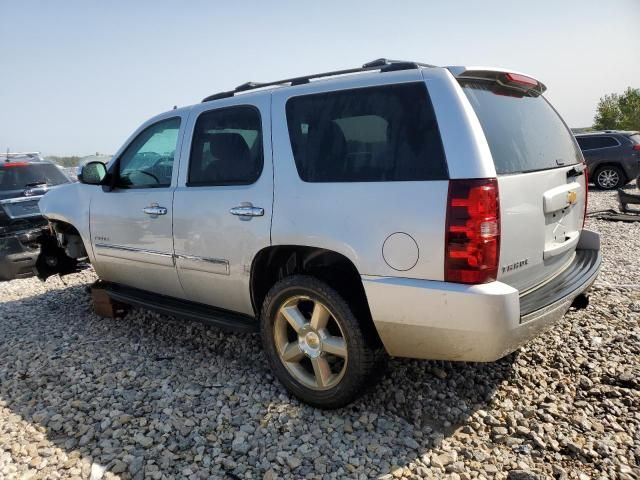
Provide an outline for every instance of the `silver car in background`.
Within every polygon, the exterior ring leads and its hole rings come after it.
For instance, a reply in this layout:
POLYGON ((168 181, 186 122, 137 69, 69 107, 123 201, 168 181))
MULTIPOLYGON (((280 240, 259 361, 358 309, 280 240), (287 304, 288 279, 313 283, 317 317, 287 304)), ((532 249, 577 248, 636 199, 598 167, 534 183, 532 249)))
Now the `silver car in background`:
POLYGON ((85 164, 79 182, 47 195, 40 204, 59 242, 71 257, 87 255, 113 299, 238 330, 260 330, 271 369, 290 392, 312 405, 329 409, 347 404, 378 376, 387 355, 427 359, 491 362, 509 353, 557 321, 594 281, 601 261, 598 235, 583 229, 587 192, 582 154, 566 124, 543 96, 546 87, 535 78, 515 72, 485 67, 444 67, 380 59, 357 68, 260 84, 250 83, 206 98, 202 103, 166 112, 144 123, 129 139, 106 167, 98 162, 85 164))

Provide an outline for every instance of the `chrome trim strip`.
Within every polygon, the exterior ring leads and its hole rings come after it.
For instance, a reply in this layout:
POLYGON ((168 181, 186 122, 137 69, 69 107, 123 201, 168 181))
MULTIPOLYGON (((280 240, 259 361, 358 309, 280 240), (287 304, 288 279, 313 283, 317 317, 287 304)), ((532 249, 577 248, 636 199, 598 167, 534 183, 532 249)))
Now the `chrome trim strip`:
POLYGON ((23 197, 9 199, 1 200, 0 199, 0 204, 13 204, 37 200, 41 199, 43 195, 37 195, 33 196, 23 197))
POLYGON ((128 252, 139 253, 156 256, 164 258, 170 258, 175 266, 177 259, 203 263, 211 265, 214 269, 201 269, 186 265, 177 265, 182 269, 186 270, 205 271, 209 273, 214 273, 228 275, 230 274, 230 268, 229 261, 224 259, 176 254, 125 246, 119 245, 100 243, 96 243, 94 248, 128 252))
POLYGON ((5 212, 8 217, 13 220, 16 219, 21 219, 25 218, 38 217, 42 215, 37 204, 42 197, 42 195, 37 196, 23 197, 1 200, 0 201, 0 206, 5 212), (36 212, 18 215, 13 214, 10 207, 17 204, 34 201, 35 199, 37 210, 36 212))
MULTIPOLYGON (((216 273, 228 275, 230 274, 230 268, 229 261, 224 259, 215 258, 209 257, 202 257, 189 255, 177 254, 173 256, 177 259, 185 260, 189 261, 206 263, 215 266, 223 267, 224 271, 216 272, 211 272, 212 273, 216 273)), ((184 265, 179 265, 180 269, 191 270, 195 270, 200 271, 200 269, 195 268, 184 265)), ((210 270, 205 271, 210 272, 210 270)))
POLYGON ((165 257, 172 257, 174 256, 170 253, 161 252, 157 251, 138 248, 110 244, 96 243, 95 246, 97 248, 102 248, 116 250, 132 252, 150 254, 148 255, 153 255, 165 257))

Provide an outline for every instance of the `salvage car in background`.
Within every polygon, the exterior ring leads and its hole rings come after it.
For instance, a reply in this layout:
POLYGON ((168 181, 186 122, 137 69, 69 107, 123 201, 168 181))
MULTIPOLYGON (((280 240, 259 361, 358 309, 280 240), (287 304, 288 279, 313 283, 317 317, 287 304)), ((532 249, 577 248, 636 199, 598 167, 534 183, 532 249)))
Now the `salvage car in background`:
POLYGON ((607 130, 577 134, 576 139, 583 153, 588 168, 589 178, 597 188, 608 190, 619 188, 638 177, 640 173, 640 132, 631 131, 607 130))
POLYGON ((357 68, 259 84, 251 83, 207 97, 202 103, 162 113, 140 127, 107 166, 97 161, 84 165, 78 182, 43 197, 41 208, 67 255, 88 255, 104 287, 115 300, 240 330, 261 330, 265 353, 274 373, 290 392, 312 405, 330 409, 349 403, 377 378, 386 353, 393 356, 464 361, 492 361, 506 355, 561 318, 571 305, 586 307, 584 294, 597 276, 601 259, 598 234, 583 229, 587 192, 582 156, 567 126, 543 96, 546 86, 529 76, 493 68, 442 67, 380 59, 357 68))
MULTIPOLYGON (((40 242, 45 238, 42 233, 47 231, 47 221, 41 216, 38 203, 45 193, 56 186, 69 183, 69 179, 58 165, 43 159, 38 153, 3 153, 0 157, 0 281, 29 277, 34 275, 41 248, 40 242)), ((43 257, 39 261, 48 262, 53 268, 59 259, 55 256, 50 258, 43 257)))

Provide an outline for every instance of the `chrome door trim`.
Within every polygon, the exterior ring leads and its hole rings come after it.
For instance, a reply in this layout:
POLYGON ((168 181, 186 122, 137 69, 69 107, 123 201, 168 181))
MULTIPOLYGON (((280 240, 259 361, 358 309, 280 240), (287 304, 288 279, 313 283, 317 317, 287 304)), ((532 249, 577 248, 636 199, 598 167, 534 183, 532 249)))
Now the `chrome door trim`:
POLYGON ((241 205, 231 208, 228 212, 234 215, 242 217, 253 217, 264 216, 264 209, 260 207, 256 207, 250 204, 245 205, 241 205))
POLYGON ((41 199, 44 195, 35 195, 37 196, 32 196, 13 198, 8 199, 0 200, 0 204, 13 204, 32 201, 41 199))
POLYGON ((143 213, 147 214, 154 218, 158 216, 159 215, 166 215, 167 213, 167 208, 163 207, 161 207, 156 203, 152 203, 151 205, 143 208, 143 213))
POLYGON ((100 255, 108 257, 123 259, 130 261, 162 265, 165 266, 175 266, 175 259, 172 253, 158 251, 112 244, 96 243, 94 246, 96 255, 100 255))
POLYGON ((170 253, 163 252, 132 247, 110 244, 97 243, 95 246, 97 248, 101 248, 134 252, 144 253, 146 254, 163 256, 168 257, 174 256, 170 253))
POLYGON ((173 256, 178 260, 183 260, 187 262, 177 262, 178 268, 186 270, 191 270, 228 275, 230 274, 230 268, 229 261, 225 259, 178 254, 173 256), (197 264, 201 264, 199 269, 197 264))

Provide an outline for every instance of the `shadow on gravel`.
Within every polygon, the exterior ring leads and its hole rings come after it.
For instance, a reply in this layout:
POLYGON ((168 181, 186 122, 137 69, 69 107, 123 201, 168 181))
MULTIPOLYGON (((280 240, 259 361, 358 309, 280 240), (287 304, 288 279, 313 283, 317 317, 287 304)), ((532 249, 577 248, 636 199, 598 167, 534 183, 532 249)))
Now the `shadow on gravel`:
POLYGON ((21 444, 13 455, 31 468, 57 471, 65 475, 88 476, 92 461, 123 478, 149 476, 260 478, 270 469, 278 477, 293 471, 293 477, 334 472, 339 476, 384 474, 415 462, 438 446, 450 434, 465 435, 464 424, 473 412, 487 406, 498 386, 512 375, 513 355, 492 364, 462 364, 392 359, 384 378, 361 399, 345 409, 327 412, 314 409, 293 400, 270 374, 256 334, 226 334, 214 328, 136 310, 123 319, 103 319, 94 315, 85 286, 75 286, 0 305, 0 405, 37 427, 48 439, 20 435, 19 419, 0 421, 0 452, 10 450, 7 441, 21 444), (65 451, 66 459, 51 454, 51 443, 65 451))

